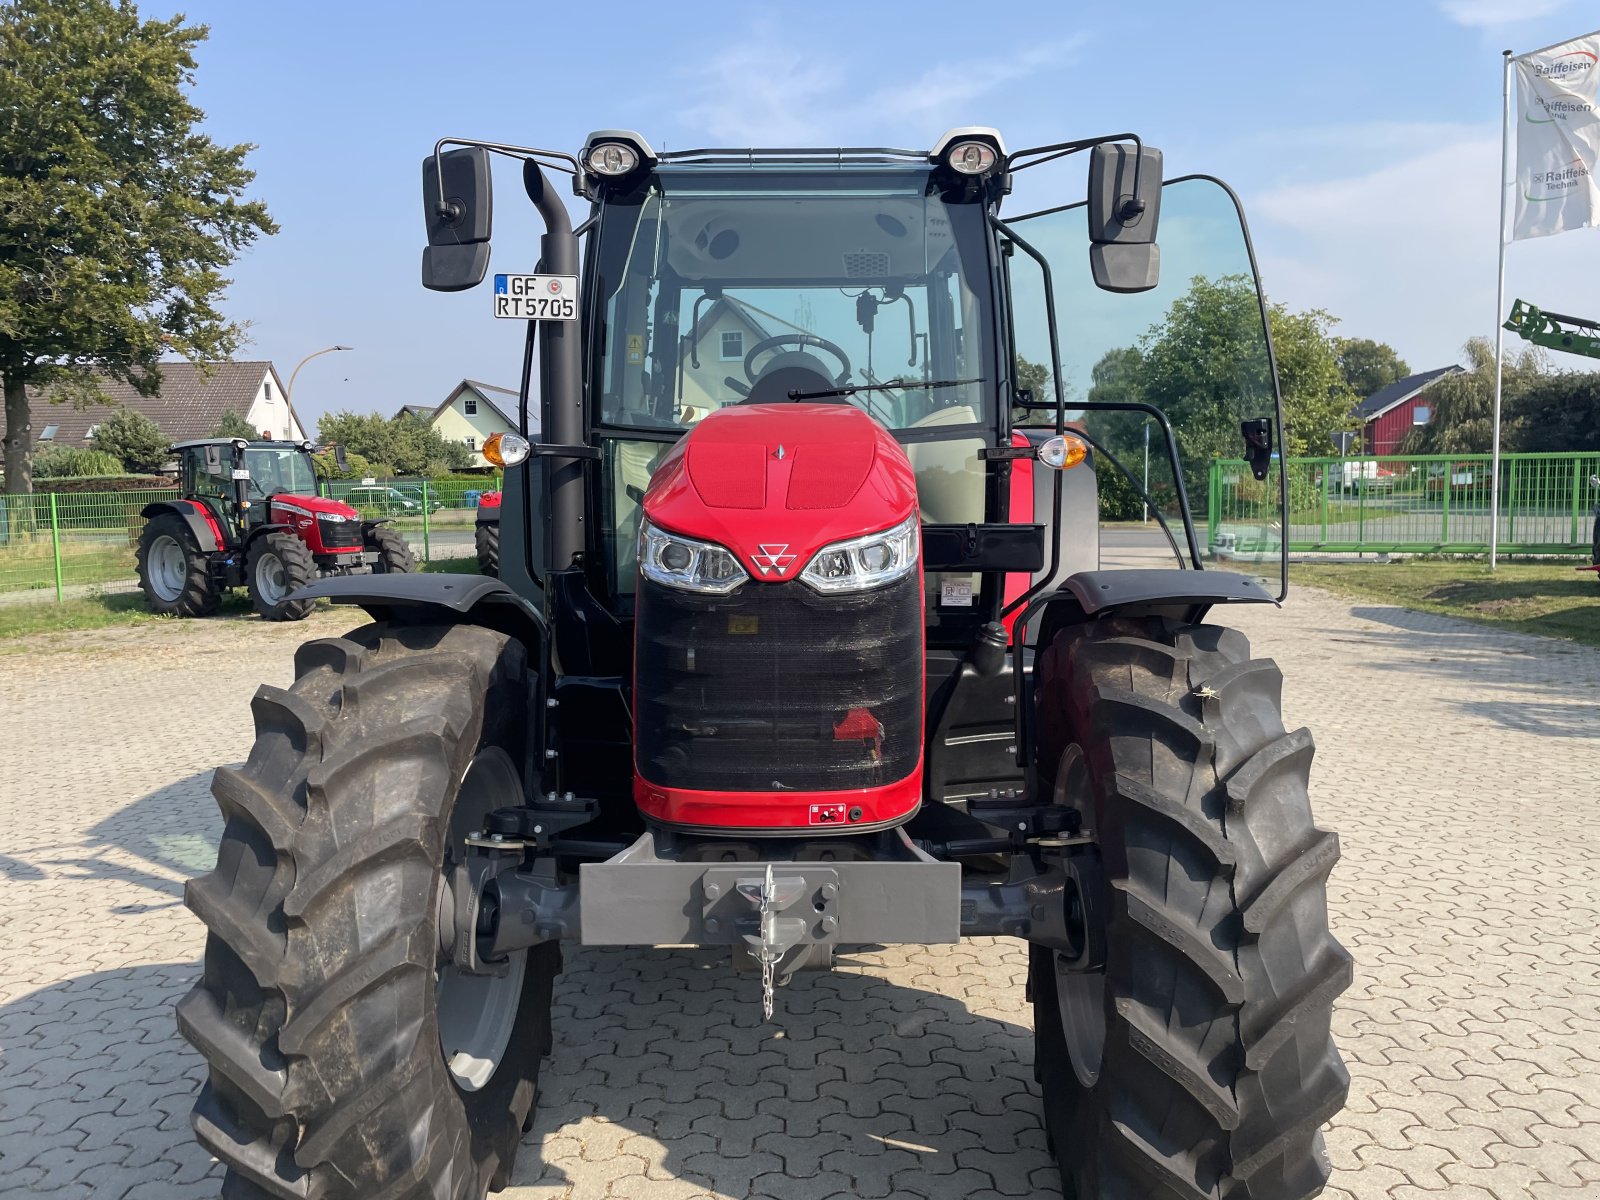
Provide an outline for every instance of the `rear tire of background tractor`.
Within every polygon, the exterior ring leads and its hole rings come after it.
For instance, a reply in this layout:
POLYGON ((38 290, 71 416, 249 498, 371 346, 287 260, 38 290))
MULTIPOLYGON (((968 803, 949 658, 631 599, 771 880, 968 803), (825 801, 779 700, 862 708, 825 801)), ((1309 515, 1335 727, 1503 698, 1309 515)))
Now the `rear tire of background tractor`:
MULTIPOLYGON (((1597 511, 1593 528, 1592 564, 1600 568, 1600 511, 1597 511)), ((1600 573, 1596 573, 1596 580, 1600 583, 1600 573)))
POLYGON ((211 576, 208 555, 201 550, 184 519, 172 513, 161 513, 151 518, 140 533, 136 555, 138 579, 152 611, 169 616, 194 617, 212 615, 220 605, 221 595, 211 576))
POLYGON ((315 561, 305 543, 291 533, 276 532, 263 535, 250 543, 246 557, 246 580, 249 597, 256 612, 265 619, 276 621, 301 620, 315 607, 314 599, 290 600, 289 595, 318 578, 315 561))
POLYGON ((375 573, 411 573, 416 571, 416 559, 407 542, 399 532, 387 526, 378 526, 371 529, 367 536, 368 549, 378 552, 378 561, 375 565, 375 573))
POLYGON ((499 544, 499 524, 479 524, 475 529, 475 547, 479 573, 490 578, 498 578, 499 544))
POLYGON ((416 1200, 476 1200, 507 1183, 534 1097, 541 1057, 551 1051, 550 994, 560 967, 559 945, 549 942, 513 956, 504 978, 458 975, 440 946, 438 915, 450 906, 445 881, 462 823, 479 822, 486 807, 510 801, 527 747, 529 676, 523 646, 482 628, 368 625, 344 637, 308 642, 296 653, 296 683, 287 691, 263 686, 253 700, 257 739, 243 767, 218 769, 212 787, 225 821, 216 870, 189 883, 185 901, 209 929, 201 980, 177 1007, 180 1031, 208 1059, 209 1075, 191 1117, 198 1139, 227 1166, 224 1197, 416 1200))
POLYGON ((1085 906, 1099 917, 1106 953, 1102 973, 1066 972, 1054 950, 1031 946, 1029 980, 1035 1015, 1036 1074, 1041 1082, 1047 1127, 1068 1196, 1084 1199, 1301 1200, 1320 1192, 1330 1172, 1320 1127, 1344 1105, 1349 1078, 1329 1034, 1333 1000, 1351 983, 1352 961, 1328 930, 1325 881, 1338 856, 1338 838, 1313 826, 1306 789, 1313 748, 1308 732, 1285 733, 1280 716, 1281 675, 1271 660, 1251 660, 1247 641, 1233 630, 1152 619, 1115 619, 1064 629, 1041 658, 1038 691, 1040 785, 1079 812, 1098 845, 1105 886, 1085 906))

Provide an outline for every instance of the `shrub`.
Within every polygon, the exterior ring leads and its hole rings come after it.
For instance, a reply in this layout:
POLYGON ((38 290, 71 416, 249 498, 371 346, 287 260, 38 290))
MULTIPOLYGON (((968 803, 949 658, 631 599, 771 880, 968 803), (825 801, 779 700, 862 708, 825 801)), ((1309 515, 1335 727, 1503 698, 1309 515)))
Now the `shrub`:
POLYGON ((33 464, 34 476, 41 478, 70 478, 90 476, 117 475, 123 473, 123 466, 117 457, 103 450, 63 446, 50 446, 36 455, 33 464))
POLYGON ((171 444, 153 420, 132 409, 117 409, 100 424, 94 439, 94 448, 112 455, 127 472, 158 472, 170 457, 171 444))

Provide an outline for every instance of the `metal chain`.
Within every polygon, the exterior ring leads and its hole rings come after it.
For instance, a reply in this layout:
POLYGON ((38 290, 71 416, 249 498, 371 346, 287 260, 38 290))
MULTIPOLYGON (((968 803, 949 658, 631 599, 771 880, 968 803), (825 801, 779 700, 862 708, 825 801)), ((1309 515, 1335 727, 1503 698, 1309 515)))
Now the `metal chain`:
POLYGON ((774 981, 775 954, 767 944, 772 908, 776 887, 772 864, 768 863, 763 885, 759 916, 762 943, 759 954, 761 966, 763 1019, 769 1022, 772 1018, 775 1004, 774 981))

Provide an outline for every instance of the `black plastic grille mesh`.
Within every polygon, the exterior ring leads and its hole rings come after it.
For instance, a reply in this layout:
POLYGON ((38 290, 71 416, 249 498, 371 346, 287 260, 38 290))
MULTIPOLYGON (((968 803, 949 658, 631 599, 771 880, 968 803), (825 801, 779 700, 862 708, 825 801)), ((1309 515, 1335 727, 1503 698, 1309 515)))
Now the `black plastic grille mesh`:
POLYGON ((886 588, 853 595, 821 596, 801 582, 747 583, 730 597, 705 598, 640 580, 636 613, 638 646, 635 691, 638 766, 644 778, 659 785, 717 791, 824 791, 883 785, 907 777, 921 756, 923 664, 919 577, 915 574, 886 588))
POLYGON ((319 517, 318 521, 320 533, 324 547, 328 549, 341 549, 360 548, 363 543, 361 523, 357 521, 331 522, 319 517))

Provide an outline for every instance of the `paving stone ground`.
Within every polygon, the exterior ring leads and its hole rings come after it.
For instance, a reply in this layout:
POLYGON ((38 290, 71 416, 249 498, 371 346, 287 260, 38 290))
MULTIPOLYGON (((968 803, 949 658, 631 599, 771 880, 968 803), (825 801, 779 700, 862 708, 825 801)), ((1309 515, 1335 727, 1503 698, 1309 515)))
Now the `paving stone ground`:
MULTIPOLYGON (((1285 609, 1230 613, 1285 670, 1287 719, 1317 734, 1316 815, 1343 836, 1344 857, 1330 884, 1337 932, 1357 957, 1356 983, 1337 1008, 1336 1031, 1353 1078, 1350 1105, 1329 1130, 1334 1196, 1376 1200, 1600 1200, 1600 651, 1297 591, 1285 609)), ((299 628, 215 620, 44 638, 0 648, 0 1197, 180 1198, 216 1195, 219 1169, 191 1140, 186 1119, 202 1065, 175 1034, 171 1007, 196 975, 203 936, 180 902, 182 879, 209 868, 219 824, 207 788, 213 766, 244 757, 251 732, 246 702, 258 681, 288 682, 292 648, 304 636, 340 632, 349 618, 321 612, 299 628)), ((1047 1194, 1058 1185, 1044 1148, 1019 945, 979 940, 956 947, 896 948, 853 956, 837 973, 806 975, 781 994, 777 1026, 759 1022, 757 982, 707 952, 572 950, 556 996, 557 1050, 546 1068, 543 1103, 508 1198, 987 1197, 1047 1194)))

